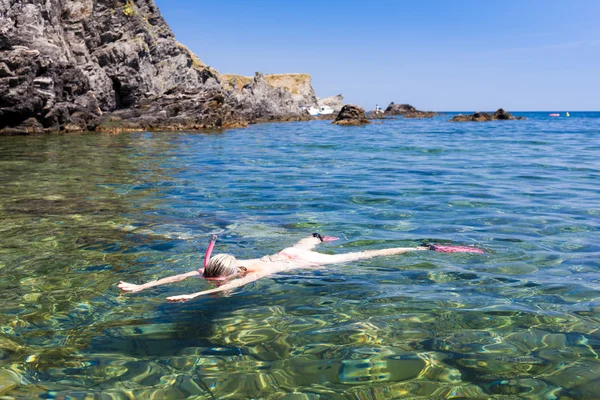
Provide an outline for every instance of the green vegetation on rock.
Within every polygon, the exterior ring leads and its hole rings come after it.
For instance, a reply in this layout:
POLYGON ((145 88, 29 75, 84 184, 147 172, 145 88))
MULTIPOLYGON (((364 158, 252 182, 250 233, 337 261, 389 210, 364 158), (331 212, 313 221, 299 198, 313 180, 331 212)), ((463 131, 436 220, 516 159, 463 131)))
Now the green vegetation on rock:
POLYGON ((123 14, 128 17, 132 17, 135 15, 135 11, 134 4, 132 0, 128 0, 126 4, 123 7, 123 14))

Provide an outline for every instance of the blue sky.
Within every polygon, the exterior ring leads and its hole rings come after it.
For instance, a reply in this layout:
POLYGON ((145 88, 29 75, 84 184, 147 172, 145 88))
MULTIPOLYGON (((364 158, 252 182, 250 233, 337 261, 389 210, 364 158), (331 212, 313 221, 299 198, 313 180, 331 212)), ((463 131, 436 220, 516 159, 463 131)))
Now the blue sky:
POLYGON ((600 110, 600 0, 556 1, 552 0, 490 1, 433 0, 429 1, 277 0, 155 0, 180 43, 187 45, 203 61, 223 73, 253 75, 255 71, 270 73, 304 72, 312 75, 314 88, 319 98, 342 93, 346 103, 355 103, 372 110, 376 104, 386 107, 389 102, 409 103, 423 110, 461 111, 494 110, 500 107, 510 110, 538 110, 553 111, 600 110))

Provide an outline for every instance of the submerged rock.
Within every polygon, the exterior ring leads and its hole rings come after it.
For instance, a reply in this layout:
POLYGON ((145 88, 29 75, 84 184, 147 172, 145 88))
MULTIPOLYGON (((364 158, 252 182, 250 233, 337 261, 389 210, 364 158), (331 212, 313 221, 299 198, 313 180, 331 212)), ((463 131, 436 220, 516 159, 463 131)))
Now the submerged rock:
POLYGON ((428 111, 422 111, 418 110, 413 106, 409 104, 396 104, 393 102, 385 109, 385 114, 392 116, 399 115, 405 118, 432 118, 439 113, 428 111))
POLYGON ((524 120, 524 117, 516 117, 501 108, 492 114, 484 112, 477 112, 472 114, 466 115, 460 114, 454 117, 449 120, 451 122, 481 122, 499 120, 524 120))
POLYGON ((345 105, 341 110, 332 124, 345 125, 357 125, 368 124, 371 122, 367 119, 366 114, 364 109, 358 106, 354 105, 345 105))
POLYGON ((307 119, 306 113, 300 110, 291 93, 280 87, 269 85, 260 73, 237 91, 223 86, 218 72, 206 65, 184 46, 177 42, 153 0, 50 0, 0 1, 0 134, 34 133, 60 131, 99 130, 157 130, 218 128, 264 121, 307 119))

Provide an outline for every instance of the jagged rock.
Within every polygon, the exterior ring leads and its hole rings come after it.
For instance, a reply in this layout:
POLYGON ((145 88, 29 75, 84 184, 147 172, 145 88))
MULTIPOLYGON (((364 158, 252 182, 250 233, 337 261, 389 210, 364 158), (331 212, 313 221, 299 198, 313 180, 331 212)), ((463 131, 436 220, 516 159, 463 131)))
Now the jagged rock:
POLYGON ((459 115, 453 117, 448 121, 453 122, 462 122, 475 121, 477 122, 490 121, 492 120, 492 116, 488 113, 482 112, 484 113, 478 112, 468 115, 459 114, 459 115))
POLYGON ((305 107, 307 108, 317 106, 317 98, 312 85, 312 77, 308 74, 269 74, 265 76, 265 81, 271 86, 277 88, 282 88, 290 93, 294 102, 297 107, 305 107))
POLYGON ((500 108, 495 113, 491 114, 484 112, 478 112, 468 115, 458 114, 460 115, 455 116, 448 121, 453 122, 481 122, 497 120, 524 120, 524 117, 516 117, 511 114, 500 108))
POLYGON ((407 112, 413 112, 417 111, 415 107, 409 104, 396 104, 393 102, 386 108, 385 113, 389 115, 402 115, 407 112))
POLYGON ((306 119, 305 113, 296 106, 290 92, 264 84, 260 76, 254 79, 239 92, 228 90, 221 84, 218 72, 204 64, 184 46, 178 43, 152 0, 30 0, 26 1, 0 0, 0 134, 29 133, 42 131, 93 130, 101 123, 100 130, 137 129, 194 129, 235 126, 266 120, 283 120, 306 119), (33 125, 31 117, 39 123, 33 125))
POLYGON ((345 104, 332 124, 343 125, 356 125, 369 124, 370 122, 367 118, 364 109, 358 106, 354 105, 346 105, 345 104))
POLYGON ((262 74, 257 73, 251 82, 245 85, 240 93, 234 93, 230 98, 233 114, 233 122, 246 121, 253 123, 259 122, 276 121, 309 120, 311 116, 305 111, 300 109, 297 102, 293 99, 289 91, 282 87, 276 87, 269 83, 262 74))
POLYGON ((498 120, 503 120, 520 119, 524 119, 524 117, 515 117, 511 114, 505 111, 504 109, 500 108, 494 114, 494 118, 498 120))
POLYGON ((274 88, 267 83, 262 74, 257 73, 255 77, 238 93, 224 92, 221 86, 217 85, 207 86, 199 93, 186 94, 180 93, 145 99, 140 103, 139 107, 118 110, 103 117, 103 122, 96 130, 111 132, 145 130, 149 131, 166 130, 195 130, 238 127, 243 127, 251 123, 275 121, 286 121, 309 120, 310 116, 306 113, 300 113, 298 107, 287 92, 281 88, 274 88))
POLYGON ((343 107, 344 106, 343 101, 343 97, 341 94, 337 94, 339 95, 336 95, 324 98, 319 98, 317 99, 318 105, 319 108, 324 107, 330 107, 335 113, 339 113, 343 107))
POLYGON ((432 118, 439 114, 435 112, 417 110, 415 107, 409 104, 396 104, 393 102, 385 109, 385 114, 392 116, 399 115, 405 118, 432 118))

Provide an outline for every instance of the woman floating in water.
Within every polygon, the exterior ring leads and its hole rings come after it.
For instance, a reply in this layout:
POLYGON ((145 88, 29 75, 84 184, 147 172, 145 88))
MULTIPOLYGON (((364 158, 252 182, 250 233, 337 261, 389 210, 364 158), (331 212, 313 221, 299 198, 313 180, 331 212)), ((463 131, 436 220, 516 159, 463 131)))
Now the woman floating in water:
POLYGON ((230 255, 224 254, 211 255, 217 236, 213 235, 207 250, 204 261, 204 268, 183 274, 169 277, 139 285, 122 282, 117 286, 125 292, 138 292, 153 287, 169 283, 178 282, 190 277, 202 277, 212 280, 225 281, 217 288, 186 295, 168 297, 167 301, 185 301, 202 295, 220 292, 239 287, 269 275, 293 269, 317 267, 323 265, 341 263, 382 256, 388 256, 402 254, 406 252, 432 250, 442 252, 461 252, 484 253, 481 249, 465 246, 454 246, 424 245, 416 247, 373 250, 334 255, 322 254, 312 250, 320 243, 333 241, 339 239, 335 237, 323 236, 314 232, 312 235, 301 240, 293 246, 286 248, 274 255, 268 255, 259 259, 239 260, 230 255))

